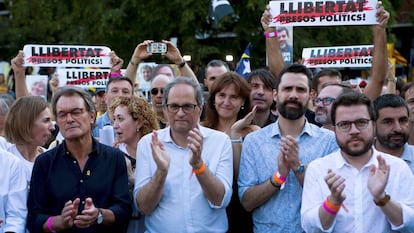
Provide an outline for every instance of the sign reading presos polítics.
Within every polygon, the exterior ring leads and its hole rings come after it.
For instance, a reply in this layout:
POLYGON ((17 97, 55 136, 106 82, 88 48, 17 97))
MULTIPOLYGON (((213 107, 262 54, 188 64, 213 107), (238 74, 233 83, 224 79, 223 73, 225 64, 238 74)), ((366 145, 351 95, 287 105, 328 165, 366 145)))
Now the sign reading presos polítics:
POLYGON ((273 18, 269 26, 324 26, 347 25, 371 25, 378 24, 375 15, 377 11, 376 7, 378 0, 316 0, 290 0, 286 1, 269 1, 270 11, 273 18))
POLYGON ((310 68, 325 67, 371 67, 372 63, 374 45, 358 45, 356 46, 328 47, 303 48, 302 55, 304 61, 304 65, 310 68))
POLYGON ((57 69, 57 73, 59 81, 59 86, 63 86, 70 85, 78 86, 84 88, 92 87, 99 88, 105 88, 109 78, 110 73, 110 69, 57 69))
POLYGON ((60 45, 38 45, 31 44, 23 46, 25 47, 23 49, 25 60, 24 66, 41 66, 64 67, 104 67, 111 68, 110 57, 110 48, 103 46, 60 45))

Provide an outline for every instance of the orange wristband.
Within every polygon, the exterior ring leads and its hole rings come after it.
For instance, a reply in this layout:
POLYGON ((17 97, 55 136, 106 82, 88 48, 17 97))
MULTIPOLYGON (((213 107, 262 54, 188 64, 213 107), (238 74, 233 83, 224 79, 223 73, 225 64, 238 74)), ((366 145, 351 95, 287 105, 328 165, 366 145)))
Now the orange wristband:
POLYGON ((206 164, 203 160, 203 163, 201 167, 195 170, 193 168, 193 172, 197 175, 201 174, 202 173, 206 170, 206 164))
POLYGON ((279 172, 275 172, 273 176, 274 181, 280 185, 282 185, 284 182, 285 184, 286 178, 280 175, 279 172))
POLYGON ((338 212, 341 206, 342 205, 335 205, 330 202, 329 203, 328 197, 325 202, 326 206, 331 210, 337 212, 338 212))

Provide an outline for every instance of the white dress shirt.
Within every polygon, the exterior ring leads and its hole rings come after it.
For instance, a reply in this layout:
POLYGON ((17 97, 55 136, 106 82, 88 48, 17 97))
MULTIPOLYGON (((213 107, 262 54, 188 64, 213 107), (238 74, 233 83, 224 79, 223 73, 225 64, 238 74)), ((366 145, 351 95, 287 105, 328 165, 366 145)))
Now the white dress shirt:
POLYGON ((336 232, 345 233, 349 232, 356 233, 384 233, 392 230, 404 232, 414 232, 414 176, 405 162, 399 158, 395 157, 391 155, 379 152, 373 147, 373 156, 364 167, 359 170, 351 165, 344 159, 339 150, 329 155, 311 162, 307 169, 304 183, 304 187, 302 199, 301 218, 302 227, 307 232, 336 232), (390 195, 391 200, 399 204, 402 208, 403 224, 399 226, 395 226, 390 223, 380 208, 373 201, 373 197, 367 186, 370 167, 373 164, 378 167, 377 155, 382 156, 390 167, 390 172, 388 182, 385 188, 385 192, 390 195), (319 208, 330 194, 330 190, 325 182, 324 178, 327 174, 328 169, 332 169, 337 174, 345 179, 345 190, 346 198, 343 203, 347 209, 342 207, 339 211, 331 227, 324 231, 319 216, 319 208))
POLYGON ((0 149, 0 218, 4 220, 0 228, 0 233, 9 232, 24 233, 26 228, 27 206, 26 208, 28 189, 23 166, 18 158, 3 149, 0 149))

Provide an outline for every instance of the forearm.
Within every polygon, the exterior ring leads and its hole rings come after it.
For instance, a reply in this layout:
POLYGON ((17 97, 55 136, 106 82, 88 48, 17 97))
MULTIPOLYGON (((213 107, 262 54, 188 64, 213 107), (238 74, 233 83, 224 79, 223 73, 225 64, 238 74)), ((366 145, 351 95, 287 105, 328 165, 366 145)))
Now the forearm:
POLYGON ((270 38, 266 38, 266 52, 268 60, 269 71, 276 77, 277 77, 284 67, 285 65, 280 49, 280 46, 279 41, 277 37, 272 37, 270 38))
POLYGON ((326 230, 330 228, 334 222, 335 220, 336 215, 331 214, 326 211, 323 207, 322 204, 319 209, 319 218, 323 229, 326 230))
POLYGON ((225 194, 225 188, 222 182, 216 177, 213 174, 207 167, 206 170, 202 173, 196 176, 207 199, 212 203, 217 206, 221 206, 222 204, 223 198, 225 194))
POLYGON ((115 224, 116 219, 115 215, 113 211, 109 209, 106 209, 100 208, 101 213, 102 211, 103 219, 103 224, 107 225, 111 225, 115 224))
POLYGON ((132 83, 134 84, 136 81, 136 75, 139 64, 141 61, 139 59, 132 57, 130 61, 127 66, 125 74, 125 78, 126 77, 131 80, 132 83))
POLYGON ((391 200, 385 205, 386 206, 380 207, 383 212, 387 217, 387 218, 392 224, 396 226, 399 226, 404 223, 403 222, 402 209, 400 205, 395 202, 391 200))
POLYGON ((271 179, 267 180, 261 184, 254 186, 251 187, 246 190, 242 198, 241 203, 243 206, 247 211, 251 211, 264 203, 270 199, 274 194, 279 194, 277 193, 281 190, 280 189, 275 187, 271 184, 270 180, 271 179))
POLYGON ((151 213, 155 208, 161 199, 166 178, 167 174, 166 172, 162 172, 158 170, 157 170, 154 175, 150 182, 143 186, 143 187, 137 194, 136 200, 138 204, 140 211, 146 215, 151 213))
POLYGON ((14 73, 15 83, 15 87, 16 99, 17 99, 24 96, 28 96, 29 94, 26 84, 25 77, 25 72, 23 71, 19 71, 14 73))
POLYGON ((233 156, 233 165, 234 175, 233 180, 237 182, 235 182, 237 185, 238 173, 239 175, 240 160, 241 156, 242 144, 241 142, 232 142, 233 156))
POLYGON ((188 77, 193 79, 198 83, 197 77, 196 76, 193 71, 187 63, 181 68, 179 68, 181 76, 186 77, 188 77))
POLYGON ((386 29, 379 26, 374 26, 374 49, 372 63, 372 69, 371 80, 368 84, 364 91, 365 94, 373 100, 380 96, 387 72, 388 62, 387 49, 386 45, 387 41, 386 36, 386 29))

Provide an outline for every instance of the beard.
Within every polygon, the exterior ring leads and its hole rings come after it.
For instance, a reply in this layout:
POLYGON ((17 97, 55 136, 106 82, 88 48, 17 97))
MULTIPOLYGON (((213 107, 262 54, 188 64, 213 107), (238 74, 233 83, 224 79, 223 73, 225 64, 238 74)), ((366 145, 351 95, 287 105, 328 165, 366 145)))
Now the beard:
POLYGON ((391 149, 399 149, 403 147, 408 140, 408 135, 403 133, 392 133, 394 134, 383 135, 377 134, 377 136, 376 137, 378 142, 385 147, 391 149), (401 138, 401 140, 397 140, 391 139, 396 136, 400 136, 401 138))
POLYGON ((323 125, 329 124, 331 123, 328 115, 328 111, 325 109, 322 108, 318 109, 318 107, 315 111, 315 121, 323 125), (322 113, 324 114, 321 114, 322 113))
POLYGON ((348 140, 350 141, 343 142, 339 141, 337 137, 337 142, 339 147, 343 152, 352 157, 358 157, 363 155, 371 149, 373 144, 373 138, 366 140, 362 138, 358 137, 363 143, 363 147, 360 149, 354 149, 348 146, 347 144, 353 139, 355 139, 355 137, 350 139, 348 140))
POLYGON ((288 100, 284 102, 280 103, 279 99, 278 101, 277 104, 277 109, 280 115, 287 119, 292 120, 296 120, 303 116, 305 113, 307 109, 307 105, 303 105, 303 104, 295 100, 288 100), (288 107, 287 105, 291 103, 295 104, 299 107, 297 108, 288 107))

